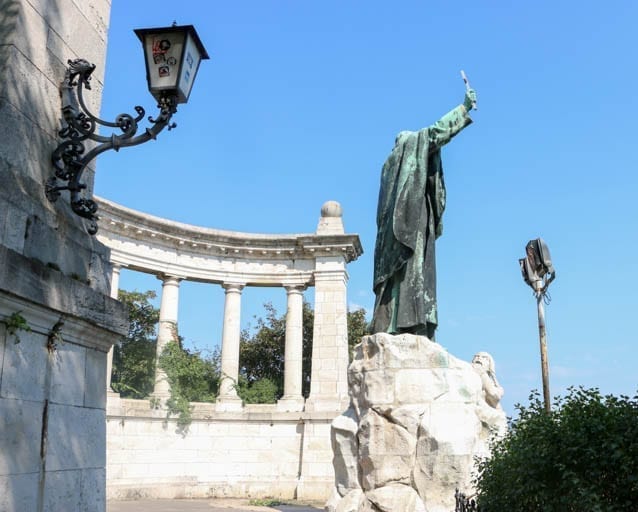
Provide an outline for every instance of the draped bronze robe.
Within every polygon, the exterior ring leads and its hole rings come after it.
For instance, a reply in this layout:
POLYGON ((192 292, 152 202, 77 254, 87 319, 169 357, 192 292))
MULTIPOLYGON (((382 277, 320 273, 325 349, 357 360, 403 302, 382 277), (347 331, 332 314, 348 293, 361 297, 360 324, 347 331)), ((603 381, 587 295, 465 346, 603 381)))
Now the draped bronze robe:
POLYGON ((395 145, 382 170, 377 216, 377 235, 374 260, 374 290, 376 297, 373 319, 373 332, 424 334, 432 339, 437 325, 435 241, 442 233, 442 217, 445 206, 445 188, 440 152, 440 148, 472 121, 461 104, 431 126, 416 132, 401 132, 397 137, 395 145))

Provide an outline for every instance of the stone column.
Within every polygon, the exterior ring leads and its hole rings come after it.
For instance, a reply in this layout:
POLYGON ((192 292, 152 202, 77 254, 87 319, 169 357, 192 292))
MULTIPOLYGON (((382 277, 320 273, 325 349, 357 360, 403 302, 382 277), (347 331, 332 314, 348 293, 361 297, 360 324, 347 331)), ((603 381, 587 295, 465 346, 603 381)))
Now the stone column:
POLYGON ((304 399, 302 393, 302 367, 303 345, 303 287, 297 286, 285 286, 287 293, 287 307, 285 341, 284 378, 284 396, 278 402, 278 409, 286 411, 303 411, 304 399))
POLYGON ((239 365, 240 326, 241 304, 241 294, 245 285, 237 283, 224 283, 225 297, 224 316, 222 338, 221 371, 221 377, 219 393, 217 400, 216 409, 224 411, 231 410, 240 410, 243 404, 237 393, 236 386, 238 381, 239 365))
POLYGON ((346 284, 348 279, 343 256, 318 257, 316 261, 315 284, 315 314, 313 330, 313 341, 310 397, 306 401, 306 411, 341 411, 348 407, 348 390, 347 377, 348 355, 347 306, 346 284))
MULTIPOLYGON (((306 411, 341 411, 348 407, 348 399, 347 369, 348 365, 347 300, 346 284, 348 279, 345 255, 318 255, 315 259, 315 313, 313 331, 313 341, 310 397, 306 401, 306 411)), ((328 201, 322 207, 316 234, 321 235, 338 236, 344 233, 341 205, 334 201, 328 201)))
MULTIPOLYGON (((110 294, 111 298, 117 299, 118 295, 121 267, 119 264, 112 263, 112 270, 110 294)), ((113 352, 114 349, 112 345, 107 355, 106 383, 107 392, 113 392, 111 385, 112 372, 113 352)))
POLYGON ((159 367, 158 360, 165 346, 171 341, 175 339, 178 317, 178 306, 180 278, 173 276, 157 276, 163 281, 159 318, 158 333, 156 349, 156 362, 155 381, 153 395, 160 398, 168 398, 170 395, 170 387, 165 372, 159 367))

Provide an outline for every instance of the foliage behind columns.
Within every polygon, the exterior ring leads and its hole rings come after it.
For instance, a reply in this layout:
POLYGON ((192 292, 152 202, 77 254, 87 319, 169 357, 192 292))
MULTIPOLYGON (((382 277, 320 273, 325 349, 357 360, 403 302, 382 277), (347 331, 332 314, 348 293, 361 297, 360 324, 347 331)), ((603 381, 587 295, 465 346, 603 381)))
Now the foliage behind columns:
POLYGON ((112 388, 123 397, 130 398, 144 398, 150 395, 153 390, 155 366, 156 335, 156 329, 159 318, 159 309, 154 307, 150 301, 156 297, 155 291, 142 292, 119 290, 118 299, 126 306, 129 316, 129 328, 127 336, 120 339, 114 346, 112 388))
MULTIPOLYGON (((276 395, 271 398, 272 403, 283 394, 284 357, 285 335, 285 315, 280 315, 270 302, 263 305, 266 313, 264 318, 257 318, 255 327, 243 329, 240 347, 240 384, 239 393, 245 401, 248 389, 260 380, 267 379, 276 385, 276 395)), ((314 319, 314 311, 309 303, 304 302, 303 309, 303 396, 307 398, 310 392, 310 386, 312 342, 314 319)), ((365 317, 365 310, 360 309, 348 312, 348 345, 351 359, 353 346, 360 342, 362 336, 369 333, 369 326, 365 317)))

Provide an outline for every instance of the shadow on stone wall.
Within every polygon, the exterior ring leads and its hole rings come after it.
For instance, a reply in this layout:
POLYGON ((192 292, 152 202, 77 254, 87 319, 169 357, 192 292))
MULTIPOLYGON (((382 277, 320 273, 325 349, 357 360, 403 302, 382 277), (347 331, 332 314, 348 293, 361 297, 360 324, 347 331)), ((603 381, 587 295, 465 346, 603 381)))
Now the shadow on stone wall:
MULTIPOLYGON (((73 33, 72 24, 82 22, 93 31, 79 9, 90 9, 93 2, 82 2, 81 8, 70 0, 0 0, 0 160, 0 244, 30 259, 33 269, 20 260, 20 272, 28 276, 33 292, 28 298, 43 304, 77 300, 70 287, 41 286, 56 280, 50 277, 60 269, 85 284, 96 242, 78 229, 78 221, 70 221, 69 207, 62 200, 52 206, 44 196, 44 182, 52 174, 51 153, 57 144, 57 132, 60 126, 60 109, 59 84, 63 78, 67 58, 75 58, 68 40, 83 41, 73 33), (65 299, 43 296, 45 292, 62 295, 65 299), (77 256, 67 263, 74 252, 77 256)), ((103 472, 104 462, 93 452, 103 446, 95 437, 104 437, 104 412, 95 405, 86 407, 84 394, 92 377, 88 371, 89 359, 105 356, 69 343, 61 343, 54 355, 47 353, 45 335, 32 333, 17 344, 8 338, 2 354, 5 369, 2 378, 4 421, 15 442, 14 448, 2 454, 0 510, 37 510, 24 502, 34 499, 33 481, 38 482, 40 470, 53 471, 86 467, 87 457, 95 459, 96 474, 103 472), (44 451, 42 419, 49 416, 48 453, 44 451), (95 427, 89 435, 81 430, 85 415, 95 427)), ((4 285, 0 293, 16 291, 4 285)), ((94 53, 103 51, 99 44, 94 53)))
POLYGON ((51 49, 59 38, 51 28, 62 23, 62 0, 50 0, 42 3, 46 12, 40 12, 26 0, 0 0, 0 63, 3 80, 0 84, 0 105, 3 115, 0 173, 12 173, 11 178, 16 180, 22 192, 29 195, 43 197, 40 185, 50 172, 50 154, 60 122, 60 107, 58 86, 64 75, 64 64, 51 49), (37 182, 38 187, 34 189, 27 179, 37 182), (42 31, 42 17, 49 27, 42 31))
MULTIPOLYGON (((4 185, 0 190, 0 242, 23 255, 60 270, 67 275, 74 275, 98 289, 105 286, 105 257, 96 255, 105 253, 105 249, 91 236, 87 235, 83 220, 71 212, 66 191, 55 204, 45 198, 45 183, 54 173, 50 155, 59 143, 58 131, 61 127, 61 108, 59 86, 64 77, 67 61, 81 56, 97 63, 103 68, 105 43, 108 21, 101 18, 101 10, 109 12, 104 1, 48 0, 44 2, 31 2, 27 0, 0 0, 0 120, 0 180, 4 185)), ((98 111, 102 86, 99 75, 93 82, 94 93, 88 101, 94 111, 98 111)), ((92 191, 94 171, 88 167, 83 177, 88 191, 92 191)))

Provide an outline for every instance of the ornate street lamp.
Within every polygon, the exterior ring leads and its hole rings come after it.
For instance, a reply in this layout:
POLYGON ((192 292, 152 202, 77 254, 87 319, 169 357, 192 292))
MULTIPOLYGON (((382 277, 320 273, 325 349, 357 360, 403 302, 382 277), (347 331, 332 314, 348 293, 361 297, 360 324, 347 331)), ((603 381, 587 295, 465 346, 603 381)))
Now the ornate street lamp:
POLYGON ((541 237, 530 241, 526 246, 526 257, 518 260, 524 281, 532 288, 537 301, 537 306, 539 333, 543 390, 545 411, 549 414, 551 409, 549 383, 549 371, 544 308, 543 303, 549 303, 548 286, 555 278, 555 272, 548 247, 541 237))
POLYGON ((47 181, 45 190, 48 200, 55 202, 63 190, 69 190, 71 208, 78 215, 89 221, 88 232, 93 235, 97 232, 97 205, 93 198, 80 196, 86 185, 80 181, 85 168, 96 156, 110 149, 117 151, 122 147, 138 145, 153 139, 166 127, 170 130, 177 125, 170 122, 172 115, 177 111, 176 104, 187 103, 201 60, 210 58, 192 25, 167 27, 135 30, 143 45, 149 90, 158 102, 159 114, 154 118, 149 115, 148 120, 152 125, 137 136, 138 124, 146 113, 141 106, 134 107, 137 115, 121 114, 116 117, 114 122, 108 122, 100 119, 91 113, 84 102, 83 93, 84 89, 90 90, 91 75, 96 66, 83 59, 69 60, 64 80, 61 85, 63 125, 58 134, 65 140, 53 151, 52 160, 56 174, 47 181), (107 137, 96 133, 97 125, 113 128, 117 131, 107 137), (88 139, 99 143, 85 154, 84 141, 88 139), (68 183, 59 186, 58 180, 68 183))

